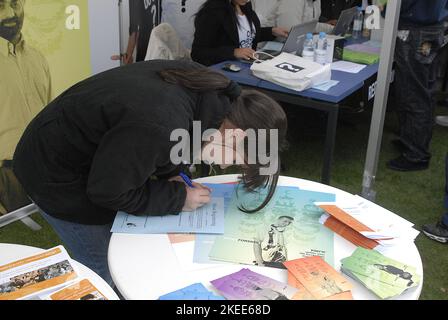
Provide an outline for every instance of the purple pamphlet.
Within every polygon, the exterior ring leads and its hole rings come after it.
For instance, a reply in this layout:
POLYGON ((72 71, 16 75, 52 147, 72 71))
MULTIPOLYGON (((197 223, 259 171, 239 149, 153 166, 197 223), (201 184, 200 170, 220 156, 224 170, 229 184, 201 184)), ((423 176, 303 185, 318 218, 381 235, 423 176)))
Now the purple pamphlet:
POLYGON ((298 289, 270 278, 254 272, 248 269, 243 269, 238 272, 226 276, 212 281, 213 286, 219 290, 224 297, 229 300, 292 300, 299 291, 298 289))

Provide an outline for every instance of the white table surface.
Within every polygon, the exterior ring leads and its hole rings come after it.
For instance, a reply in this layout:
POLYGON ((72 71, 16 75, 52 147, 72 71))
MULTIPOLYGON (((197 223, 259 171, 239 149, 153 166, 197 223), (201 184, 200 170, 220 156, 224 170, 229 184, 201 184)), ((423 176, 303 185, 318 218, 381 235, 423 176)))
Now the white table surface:
MULTIPOLYGON (((252 270, 283 282, 287 283, 287 274, 286 270, 236 264, 228 264, 206 269, 189 271, 183 270, 166 234, 135 235, 129 234, 113 234, 110 241, 108 258, 110 272, 115 283, 124 298, 134 300, 150 300, 157 299, 162 295, 201 281, 209 290, 214 290, 209 281, 238 271, 243 268, 247 267, 252 270)), ((419 286, 408 290, 403 294, 395 298, 402 300, 418 300, 423 286, 423 269, 421 258, 415 245, 412 241, 408 246, 396 248, 389 248, 383 254, 389 257, 416 267, 418 274, 422 275, 422 280, 419 286)), ((295 178, 281 177, 278 185, 285 186, 295 186, 308 190, 336 194, 336 201, 352 195, 338 189, 314 182, 295 178)), ((335 233, 334 242, 334 253, 335 269, 340 270, 340 260, 351 255, 357 247, 335 233)), ((344 275, 354 286, 352 292, 355 300, 377 300, 377 296, 369 291, 358 282, 344 275)), ((236 181, 237 175, 228 175, 203 178, 195 181, 203 183, 223 183, 236 181)))
MULTIPOLYGON (((15 261, 34 255, 39 254, 46 250, 38 248, 28 246, 12 244, 6 244, 0 243, 0 265, 4 265, 9 263, 15 261)), ((94 286, 110 300, 119 300, 119 298, 115 292, 101 277, 91 270, 82 264, 78 262, 73 260, 80 273, 79 275, 81 278, 85 278, 89 279, 94 286)))

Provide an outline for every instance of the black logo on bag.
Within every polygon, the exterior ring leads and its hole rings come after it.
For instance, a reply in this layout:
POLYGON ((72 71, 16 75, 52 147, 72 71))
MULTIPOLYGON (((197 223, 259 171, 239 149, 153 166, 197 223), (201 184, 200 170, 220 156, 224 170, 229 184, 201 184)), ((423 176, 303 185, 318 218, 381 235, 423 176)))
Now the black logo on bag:
POLYGON ((281 63, 275 66, 277 67, 277 68, 288 71, 293 73, 297 73, 304 69, 304 68, 294 65, 290 63, 284 62, 285 63, 281 63))

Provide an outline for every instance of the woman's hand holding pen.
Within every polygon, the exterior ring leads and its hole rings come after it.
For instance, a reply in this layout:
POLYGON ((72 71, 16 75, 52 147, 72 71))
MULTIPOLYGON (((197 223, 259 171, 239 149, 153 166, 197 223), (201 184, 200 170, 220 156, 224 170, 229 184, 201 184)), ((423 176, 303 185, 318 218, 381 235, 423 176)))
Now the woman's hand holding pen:
POLYGON ((173 181, 182 182, 185 184, 187 195, 184 206, 182 210, 185 211, 193 211, 201 207, 210 202, 211 198, 211 194, 212 190, 208 187, 198 183, 188 180, 188 184, 181 176, 176 176, 169 179, 169 181, 173 181))
POLYGON ((211 189, 198 183, 193 183, 194 189, 186 185, 187 194, 184 206, 182 210, 185 211, 193 211, 209 203, 211 199, 211 189))

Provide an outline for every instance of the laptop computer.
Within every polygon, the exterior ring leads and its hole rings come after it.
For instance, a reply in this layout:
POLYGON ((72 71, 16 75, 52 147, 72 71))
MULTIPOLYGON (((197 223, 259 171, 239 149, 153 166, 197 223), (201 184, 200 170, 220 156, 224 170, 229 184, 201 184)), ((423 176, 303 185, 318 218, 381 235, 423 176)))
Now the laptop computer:
POLYGON ((349 9, 347 9, 342 11, 336 25, 333 29, 333 31, 329 34, 339 36, 344 36, 350 29, 352 23, 353 23, 355 16, 357 12, 357 7, 353 7, 349 9))
POLYGON ((289 53, 295 54, 301 51, 306 38, 306 33, 314 33, 318 22, 317 20, 294 26, 291 30, 286 41, 280 50, 276 50, 264 49, 260 50, 261 53, 266 53, 266 55, 262 54, 259 55, 260 60, 266 60, 272 58, 269 56, 275 56, 279 55, 284 52, 289 53))

